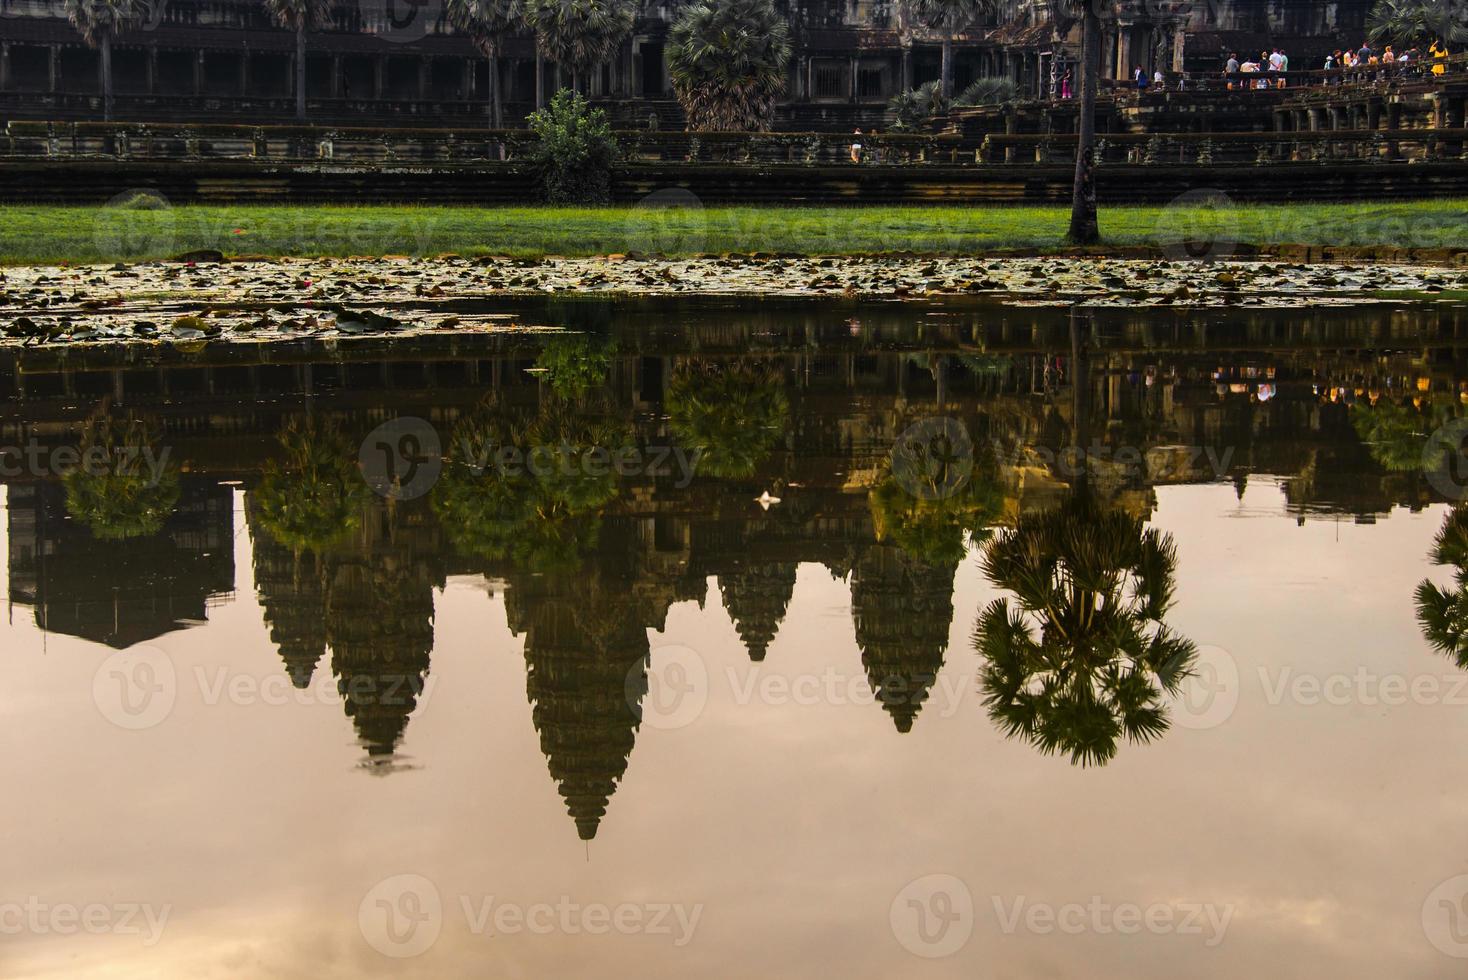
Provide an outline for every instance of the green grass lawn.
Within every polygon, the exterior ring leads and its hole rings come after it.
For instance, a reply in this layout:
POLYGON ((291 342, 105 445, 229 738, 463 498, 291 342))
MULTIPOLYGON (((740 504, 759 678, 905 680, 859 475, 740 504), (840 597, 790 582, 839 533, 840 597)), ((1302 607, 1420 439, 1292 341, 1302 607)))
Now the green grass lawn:
MULTIPOLYGON (((155 210, 108 207, 0 206, 0 263, 83 262, 154 259, 208 247, 235 254, 310 256, 488 254, 522 257, 595 255, 635 251, 680 256, 710 253, 762 251, 828 255, 859 255, 904 251, 974 254, 1004 248, 1059 248, 1068 223, 1068 207, 1051 207, 641 208, 548 208, 272 206, 170 206, 155 210)), ((1415 202, 1204 207, 1110 207, 1101 212, 1102 233, 1110 245, 1162 245, 1186 239, 1262 244, 1386 245, 1417 248, 1468 247, 1468 199, 1415 202)))

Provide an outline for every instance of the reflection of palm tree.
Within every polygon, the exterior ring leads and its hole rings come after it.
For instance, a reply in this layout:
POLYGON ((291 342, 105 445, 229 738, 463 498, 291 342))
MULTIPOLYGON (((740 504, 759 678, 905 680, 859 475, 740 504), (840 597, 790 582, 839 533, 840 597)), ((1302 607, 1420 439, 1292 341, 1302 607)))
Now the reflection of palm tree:
POLYGON ((1435 540, 1430 557, 1434 564, 1454 567, 1454 586, 1446 590, 1425 579, 1418 586, 1416 592, 1417 619, 1424 637, 1436 649, 1452 658, 1460 668, 1468 669, 1468 507, 1459 506, 1449 513, 1435 540))
POLYGON ((279 436, 284 460, 271 460, 264 466, 264 474, 256 495, 259 507, 259 524, 276 542, 299 554, 306 551, 319 555, 352 532, 360 524, 363 505, 369 493, 357 465, 356 455, 347 439, 334 425, 311 418, 296 418, 289 421, 279 436))
POLYGON ((540 571, 575 568, 597 543, 602 509, 618 494, 618 485, 610 462, 631 437, 620 422, 575 409, 566 402, 554 401, 528 423, 515 419, 491 399, 460 422, 453 435, 451 459, 434 491, 433 503, 457 551, 488 560, 512 559, 521 567, 540 571))
POLYGON ((543 373, 548 384, 557 396, 564 399, 578 399, 593 389, 606 385, 616 344, 586 335, 555 336, 544 344, 537 358, 536 368, 543 373))
POLYGON ((122 422, 107 415, 105 406, 84 425, 80 447, 80 465, 64 477, 67 513, 86 526, 98 540, 124 540, 157 534, 179 501, 180 491, 178 468, 158 448, 158 439, 145 423, 133 416, 122 422))
POLYGON ((998 598, 980 614, 974 642, 983 660, 982 680, 990 716, 1008 735, 1024 737, 1045 754, 1066 751, 1076 765, 1104 764, 1114 756, 1118 737, 1144 743, 1162 735, 1170 727, 1161 693, 1176 694, 1197 653, 1192 642, 1171 632, 1162 621, 1171 603, 1177 558, 1171 536, 1144 527, 1138 518, 1100 506, 1082 486, 1056 511, 1021 519, 1017 529, 999 534, 985 549, 982 566, 996 586, 1014 593, 1015 605, 998 598))
POLYGON ((669 385, 667 400, 671 428, 681 443, 699 453, 697 464, 701 471, 713 477, 740 479, 751 477, 785 433, 789 418, 789 402, 779 375, 774 372, 741 366, 717 370, 690 370, 679 374, 669 385))
POLYGON ((1384 397, 1374 405, 1364 402, 1353 405, 1350 415, 1353 427, 1376 461, 1389 472, 1415 472, 1422 468, 1429 435, 1446 420, 1445 414, 1428 407, 1424 410, 1411 402, 1400 402, 1384 397))
POLYGON ((910 493, 892 476, 882 480, 867 496, 877 541, 895 545, 915 558, 933 565, 957 564, 966 554, 965 534, 975 543, 988 537, 988 529, 1002 509, 1002 493, 996 481, 977 472, 958 492, 941 499, 922 499, 910 493))

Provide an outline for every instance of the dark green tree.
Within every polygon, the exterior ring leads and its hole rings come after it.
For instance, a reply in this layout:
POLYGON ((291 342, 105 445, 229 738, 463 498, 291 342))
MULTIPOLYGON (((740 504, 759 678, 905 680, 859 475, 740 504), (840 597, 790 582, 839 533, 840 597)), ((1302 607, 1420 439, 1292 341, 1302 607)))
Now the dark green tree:
POLYGON ((789 24, 770 0, 701 0, 684 9, 671 30, 667 47, 668 69, 675 92, 686 113, 691 131, 768 131, 772 125, 776 103, 786 88, 791 49, 789 24))
POLYGON ((1448 514, 1435 540, 1430 559, 1435 565, 1453 567, 1454 584, 1449 588, 1442 588, 1425 578, 1416 589, 1416 608, 1418 622, 1424 637, 1434 648, 1448 656, 1462 669, 1468 669, 1468 507, 1457 506, 1448 514))

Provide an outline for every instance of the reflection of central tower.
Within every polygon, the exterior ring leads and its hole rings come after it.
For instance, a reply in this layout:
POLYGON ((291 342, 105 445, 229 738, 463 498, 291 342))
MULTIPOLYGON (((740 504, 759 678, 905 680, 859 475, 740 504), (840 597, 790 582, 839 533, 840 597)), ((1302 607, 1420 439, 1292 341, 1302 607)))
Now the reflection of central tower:
POLYGON ((895 546, 875 545, 866 549, 858 560, 850 581, 856 638, 870 686, 900 732, 909 732, 943 664, 953 615, 952 593, 956 566, 933 566, 917 560, 895 546))
POLYGON ((507 611, 513 629, 526 634, 527 693, 533 708, 533 719, 550 772, 583 841, 594 839, 611 797, 625 773, 639 723, 641 702, 647 689, 646 666, 650 643, 632 602, 600 582, 527 575, 507 590, 507 611))
POLYGON ((742 563, 738 571, 719 574, 718 581, 725 608, 747 650, 751 661, 764 661, 769 645, 774 639, 784 618, 794 591, 797 567, 793 562, 742 563))

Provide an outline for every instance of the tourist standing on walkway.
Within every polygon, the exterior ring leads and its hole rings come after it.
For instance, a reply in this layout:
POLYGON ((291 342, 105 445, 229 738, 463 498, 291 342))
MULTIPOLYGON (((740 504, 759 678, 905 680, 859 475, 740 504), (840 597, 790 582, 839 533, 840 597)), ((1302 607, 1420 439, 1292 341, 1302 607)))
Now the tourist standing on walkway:
POLYGON ((1071 83, 1072 73, 1068 68, 1064 73, 1061 82, 1061 98, 1067 100, 1072 98, 1071 83))
POLYGON ((1429 50, 1429 57, 1433 60, 1432 75, 1441 76, 1446 73, 1446 61, 1449 56, 1446 44, 1440 40, 1435 40, 1429 50))
POLYGON ((850 159, 853 164, 860 164, 862 160, 863 145, 862 144, 862 130, 858 127, 854 132, 854 139, 850 147, 850 159))
POLYGON ((1227 80, 1227 88, 1232 91, 1235 88, 1236 78, 1240 71, 1240 64, 1237 53, 1231 53, 1225 67, 1225 76, 1227 80))

